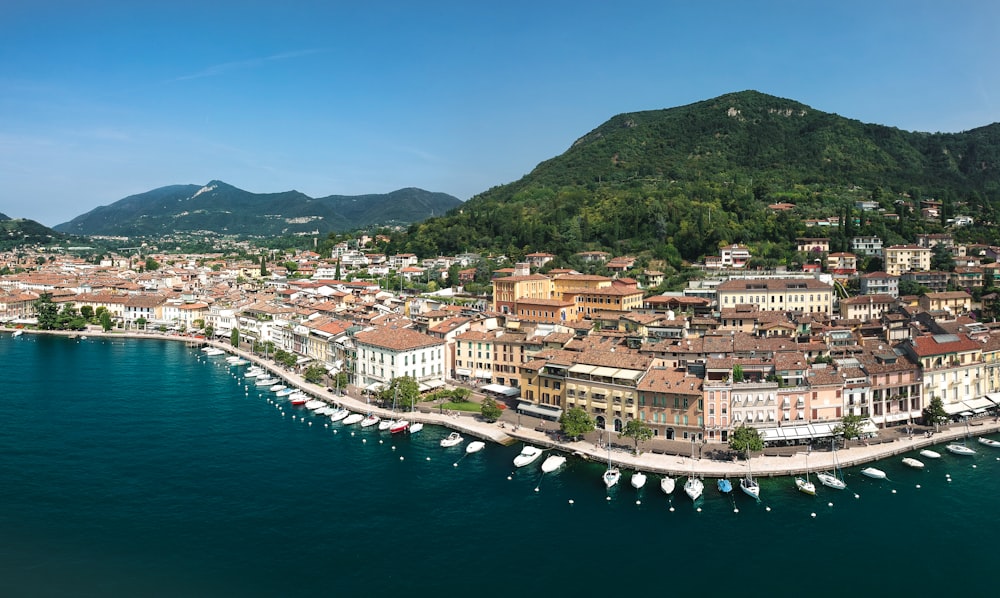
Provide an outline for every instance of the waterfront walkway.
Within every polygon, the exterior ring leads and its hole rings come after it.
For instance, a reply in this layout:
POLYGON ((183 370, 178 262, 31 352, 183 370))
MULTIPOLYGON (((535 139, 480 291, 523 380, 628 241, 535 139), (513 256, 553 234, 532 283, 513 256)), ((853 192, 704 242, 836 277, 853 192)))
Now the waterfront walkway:
MULTIPOLYGON (((582 458, 604 462, 608 459, 607 441, 612 445, 611 460, 621 468, 675 476, 740 477, 747 472, 747 461, 735 458, 725 445, 670 441, 655 439, 640 445, 641 454, 634 454, 631 440, 618 438, 616 433, 593 432, 576 441, 562 439, 557 424, 505 410, 499 422, 490 423, 473 413, 445 413, 433 407, 422 406, 418 411, 404 413, 407 420, 443 426, 483 439, 506 445, 523 442, 576 455, 582 458)), ((840 467, 856 466, 956 440, 966 440, 978 452, 994 452, 1000 458, 1000 450, 979 444, 976 437, 1000 431, 1000 423, 991 417, 974 419, 967 428, 964 424, 952 424, 927 437, 928 427, 911 426, 912 436, 904 427, 879 430, 878 436, 866 442, 852 441, 835 452, 840 467)), ((125 337, 180 341, 201 346, 211 345, 240 356, 270 370, 290 384, 324 401, 341 405, 355 412, 370 412, 383 417, 399 417, 395 412, 368 403, 358 387, 348 387, 345 394, 332 393, 327 387, 309 383, 298 373, 223 342, 175 335, 104 332, 84 332, 96 338, 125 337)), ((825 447, 811 449, 807 446, 770 449, 750 458, 753 475, 764 477, 794 475, 812 471, 833 469, 835 456, 825 440, 825 447)), ((936 450, 947 457, 951 457, 941 445, 936 450)))

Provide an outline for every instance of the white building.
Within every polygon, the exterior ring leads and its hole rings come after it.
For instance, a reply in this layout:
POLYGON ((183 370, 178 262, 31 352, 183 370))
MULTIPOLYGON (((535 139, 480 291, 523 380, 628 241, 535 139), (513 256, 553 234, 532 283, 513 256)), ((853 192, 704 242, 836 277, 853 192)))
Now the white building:
POLYGON ((375 389, 381 386, 388 386, 395 377, 411 376, 419 383, 422 390, 443 386, 445 374, 445 341, 407 328, 379 327, 359 332, 353 337, 356 348, 355 385, 375 389))

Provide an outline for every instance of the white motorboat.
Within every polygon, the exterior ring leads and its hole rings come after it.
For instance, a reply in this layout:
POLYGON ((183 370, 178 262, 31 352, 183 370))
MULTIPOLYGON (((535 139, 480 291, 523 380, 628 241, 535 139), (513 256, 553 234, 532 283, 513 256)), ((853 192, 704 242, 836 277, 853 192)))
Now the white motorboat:
POLYGON ((248 379, 252 379, 263 376, 267 378, 267 373, 263 370, 254 366, 253 366, 244 373, 244 377, 248 379))
POLYGON ((418 432, 422 430, 424 426, 424 424, 420 422, 413 422, 409 427, 409 432, 412 434, 418 432))
POLYGON ((390 429, 392 425, 394 425, 395 421, 390 419, 382 419, 378 424, 378 429, 381 431, 386 431, 390 429))
POLYGON ((364 415, 360 413, 351 413, 345 417, 342 421, 343 425, 351 425, 356 424, 360 422, 364 419, 364 415))
POLYGON ((690 475, 684 485, 684 491, 691 500, 695 501, 702 495, 704 487, 702 480, 692 475, 690 475))
POLYGON ((316 399, 306 401, 305 407, 310 410, 315 411, 324 407, 328 405, 324 401, 316 399))
POLYGON ((15 338, 19 337, 23 335, 23 330, 21 329, 17 329, 12 333, 12 337, 15 338))
POLYGON ((379 416, 370 413, 362 419, 361 423, 361 427, 364 428, 372 426, 377 424, 382 420, 379 416))
POLYGON ((932 459, 936 459, 941 458, 941 453, 928 449, 924 449, 919 452, 920 455, 932 459))
POLYGON ((474 441, 469 443, 466 447, 466 453, 469 454, 478 452, 484 448, 485 448, 485 442, 481 441, 474 441))
POLYGON ((258 387, 269 387, 279 383, 279 381, 277 378, 269 377, 257 377, 254 384, 258 387))
POLYGON ((566 457, 558 454, 550 454, 543 462, 541 466, 542 473, 551 473, 566 463, 566 457))
POLYGON ((660 481, 660 485, 661 489, 665 494, 670 495, 674 491, 675 487, 675 480, 668 475, 664 475, 660 481))
POLYGON ((308 396, 304 393, 300 392, 295 392, 288 396, 289 400, 292 405, 305 405, 310 400, 308 396))
POLYGON ((886 473, 879 469, 872 467, 868 467, 860 471, 861 474, 873 479, 877 479, 881 480, 886 478, 886 473))
POLYGON ((975 450, 963 444, 951 443, 953 444, 947 444, 945 448, 950 452, 957 455, 967 456, 971 456, 976 454, 975 450))
POLYGON ((924 463, 914 458, 907 457, 902 459, 902 463, 907 466, 912 468, 919 469, 924 469, 924 463))
POLYGON ((336 409, 330 406, 324 406, 315 410, 314 413, 321 416, 328 416, 333 413, 336 409))
POLYGON ((979 443, 993 448, 1000 448, 1000 441, 995 440, 983 437, 979 437, 978 440, 979 443))
POLYGON ((201 350, 205 352, 206 356, 219 356, 225 354, 225 351, 217 348, 211 347, 206 347, 201 350))
POLYGON ((344 408, 339 408, 330 414, 330 418, 332 422, 336 422, 344 420, 350 415, 350 411, 344 408))
POLYGON ((287 388, 287 386, 279 383, 270 387, 269 390, 272 392, 276 392, 276 393, 287 388))
POLYGON ((630 481, 631 485, 638 490, 642 488, 645 484, 647 480, 647 475, 640 471, 637 471, 631 476, 630 481))
POLYGON ((446 448, 455 446, 459 444, 465 440, 458 432, 452 432, 445 438, 441 439, 440 446, 446 448))
POLYGON ((514 458, 513 463, 516 467, 523 467, 533 462, 540 457, 543 451, 539 448, 529 445, 525 445, 520 453, 514 458))
POLYGON ((233 366, 241 366, 249 364, 249 361, 241 358, 236 358, 238 359, 232 360, 227 359, 228 365, 233 366))
POLYGON ((390 433, 393 434, 401 433, 409 428, 410 424, 407 420, 403 419, 394 421, 389 429, 390 433))
POLYGON ((287 397, 292 394, 296 392, 296 389, 290 388, 287 388, 280 390, 276 393, 276 397, 287 397))

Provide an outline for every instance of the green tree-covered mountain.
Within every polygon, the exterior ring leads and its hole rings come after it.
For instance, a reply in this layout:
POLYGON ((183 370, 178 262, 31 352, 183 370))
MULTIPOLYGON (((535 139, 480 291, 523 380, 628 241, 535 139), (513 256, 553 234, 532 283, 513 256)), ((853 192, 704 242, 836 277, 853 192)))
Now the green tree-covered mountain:
POLYGON ((43 246, 49 246, 55 243, 73 242, 75 239, 69 235, 59 233, 33 220, 27 219, 13 219, 0 212, 0 250, 9 250, 14 248, 34 245, 43 246))
POLYGON ((240 235, 273 236, 317 231, 321 234, 359 229, 377 225, 410 224, 434 215, 440 215, 462 203, 451 195, 409 188, 383 194, 313 198, 296 191, 267 194, 258 194, 242 190, 220 181, 212 181, 206 185, 172 185, 124 198, 108 206, 102 206, 55 227, 58 231, 83 235, 156 236, 188 231, 210 231, 222 234, 240 235))
MULTIPOLYGON (((945 215, 968 214, 981 223, 994 223, 1000 194, 1000 123, 957 134, 909 132, 825 113, 794 101, 748 90, 676 108, 617 115, 575 142, 564 154, 543 162, 521 180, 485 191, 444 216, 413 225, 396 248, 428 256, 470 250, 501 252, 514 257, 529 251, 549 251, 566 257, 577 251, 598 249, 621 253, 647 253, 675 264, 717 252, 719 245, 734 242, 754 244, 755 254, 775 261, 787 256, 796 236, 805 233, 804 219, 851 215, 844 233, 882 234, 887 242, 912 242, 913 232, 942 225, 919 220, 919 199, 934 198, 944 202, 945 215), (876 200, 880 209, 864 212, 854 207, 857 200, 876 200), (795 209, 786 213, 767 209, 767 205, 779 202, 794 203, 795 209)), ((964 229, 966 235, 989 235, 994 227, 988 224, 964 229)), ((812 236, 829 236, 829 231, 813 231, 812 236)))

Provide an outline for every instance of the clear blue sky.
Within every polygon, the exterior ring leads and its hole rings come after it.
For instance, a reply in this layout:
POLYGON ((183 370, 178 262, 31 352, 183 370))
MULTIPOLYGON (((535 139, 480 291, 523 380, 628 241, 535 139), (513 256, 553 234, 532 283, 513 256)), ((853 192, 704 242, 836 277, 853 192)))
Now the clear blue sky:
POLYGON ((618 113, 674 107, 749 88, 796 100, 823 111, 908 130, 956 132, 1000 121, 1000 3, 989 1, 667 1, 354 1, 160 0, 146 2, 11 0, 0 5, 0 212, 52 226, 129 195, 171 184, 203 184, 215 178, 256 193, 296 189, 312 196, 382 193, 409 186, 452 194, 464 200, 491 187, 519 179, 541 161, 562 153, 578 138, 618 113))

